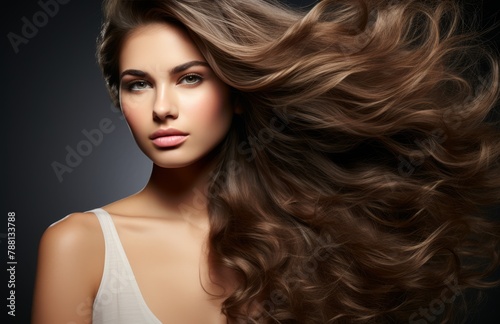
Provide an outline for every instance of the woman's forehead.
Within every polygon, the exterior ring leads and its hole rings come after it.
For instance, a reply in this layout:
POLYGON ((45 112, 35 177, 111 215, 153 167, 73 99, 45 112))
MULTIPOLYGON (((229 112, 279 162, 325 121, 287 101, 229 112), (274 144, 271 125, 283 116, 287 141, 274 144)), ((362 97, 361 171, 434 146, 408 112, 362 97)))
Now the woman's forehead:
POLYGON ((129 34, 124 41, 120 54, 120 70, 131 68, 152 67, 164 69, 170 69, 187 61, 204 61, 203 56, 187 33, 183 29, 171 24, 163 23, 152 23, 138 27, 129 34))

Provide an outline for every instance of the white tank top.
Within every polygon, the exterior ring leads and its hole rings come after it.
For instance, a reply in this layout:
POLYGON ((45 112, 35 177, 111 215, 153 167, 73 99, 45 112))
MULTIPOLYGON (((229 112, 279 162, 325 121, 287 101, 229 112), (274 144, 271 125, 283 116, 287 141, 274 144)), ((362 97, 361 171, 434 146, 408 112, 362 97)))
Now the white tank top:
POLYGON ((141 293, 111 217, 105 210, 98 208, 89 211, 96 215, 100 223, 103 232, 105 244, 105 258, 103 274, 97 294, 93 304, 93 324, 162 324, 160 320, 154 315, 147 305, 141 293))

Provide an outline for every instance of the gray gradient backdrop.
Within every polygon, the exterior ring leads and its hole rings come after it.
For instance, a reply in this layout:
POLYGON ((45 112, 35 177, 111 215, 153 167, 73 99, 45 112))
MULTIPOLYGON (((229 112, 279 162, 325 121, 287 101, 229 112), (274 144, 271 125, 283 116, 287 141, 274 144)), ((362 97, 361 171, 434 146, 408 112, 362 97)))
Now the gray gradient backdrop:
MULTIPOLYGON (((6 268, 7 256, 7 212, 12 211, 16 213, 16 318, 7 316, 6 298, 8 294, 6 270, 2 271, 4 280, 0 283, 3 299, 0 318, 2 323, 29 323, 38 242, 45 228, 71 212, 93 209, 138 191, 145 185, 152 164, 137 148, 122 117, 111 105, 95 57, 95 42, 101 23, 100 0, 60 0, 59 11, 51 16, 40 13, 42 9, 37 0, 3 1, 2 16, 2 70, 6 72, 2 76, 3 122, 7 124, 4 136, 8 151, 2 162, 7 162, 5 187, 4 216, 0 222, 0 258, 6 268), (51 165, 56 162, 66 165, 67 150, 79 150, 86 155, 77 161, 73 156, 71 172, 65 172, 59 180, 51 165), (25 43, 20 44, 17 54, 7 38, 10 32, 22 36, 26 21, 38 24, 37 30, 25 28, 25 43), (85 145, 86 133, 95 133, 100 126, 108 131, 100 137, 95 135, 94 145, 85 145)), ((495 323, 494 319, 499 316, 500 294, 498 289, 488 293, 488 299, 471 323, 495 323)), ((498 19, 498 13, 492 1, 483 3, 484 20, 491 23, 494 16, 498 19)), ((298 0, 288 2, 305 6, 313 1, 298 0)), ((498 42, 498 28, 489 37, 498 42)), ((469 1, 472 7, 481 2, 469 1)))

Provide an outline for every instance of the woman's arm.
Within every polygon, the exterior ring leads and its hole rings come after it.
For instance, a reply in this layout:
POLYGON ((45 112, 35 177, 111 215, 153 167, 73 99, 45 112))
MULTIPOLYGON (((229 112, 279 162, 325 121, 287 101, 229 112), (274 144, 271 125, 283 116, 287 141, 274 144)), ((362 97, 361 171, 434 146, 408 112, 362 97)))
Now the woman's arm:
POLYGON ((104 239, 97 218, 89 213, 75 213, 50 226, 43 235, 39 247, 38 262, 33 304, 32 324, 63 324, 92 323, 92 306, 102 275, 104 260, 104 239))

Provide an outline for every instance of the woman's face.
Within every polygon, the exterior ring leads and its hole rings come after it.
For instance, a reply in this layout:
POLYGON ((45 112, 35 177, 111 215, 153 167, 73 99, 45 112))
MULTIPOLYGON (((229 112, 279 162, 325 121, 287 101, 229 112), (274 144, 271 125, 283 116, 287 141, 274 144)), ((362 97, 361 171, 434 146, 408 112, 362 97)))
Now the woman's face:
POLYGON ((228 87, 216 76, 188 35, 180 28, 169 24, 153 23, 136 28, 125 40, 120 55, 120 101, 123 112, 135 139, 142 151, 157 165, 167 168, 177 168, 190 165, 206 155, 225 137, 231 124, 233 113, 228 87))

